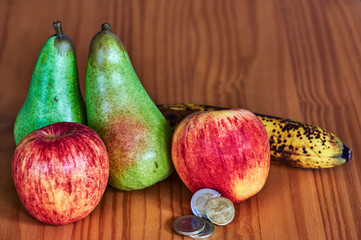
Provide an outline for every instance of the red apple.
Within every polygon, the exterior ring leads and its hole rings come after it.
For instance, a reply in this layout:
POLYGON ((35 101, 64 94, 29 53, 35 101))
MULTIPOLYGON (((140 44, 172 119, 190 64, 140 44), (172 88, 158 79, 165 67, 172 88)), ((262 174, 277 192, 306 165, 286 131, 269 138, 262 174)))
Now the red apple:
POLYGON ((12 174, 17 192, 21 201, 29 213, 34 217, 40 221, 48 224, 61 225, 77 221, 85 217, 92 212, 99 202, 106 188, 109 174, 109 164, 107 152, 105 147, 99 136, 90 128, 82 124, 67 122, 62 122, 49 125, 40 129, 36 130, 28 135, 20 142, 15 151, 12 163, 12 174))
POLYGON ((211 188, 221 193, 221 195, 229 199, 234 203, 238 203, 245 200, 259 192, 265 184, 268 176, 270 165, 270 150, 269 141, 265 127, 259 119, 250 111, 239 109, 230 110, 196 113, 187 117, 179 124, 174 133, 172 143, 172 158, 176 171, 184 183, 193 193, 203 188, 211 188))

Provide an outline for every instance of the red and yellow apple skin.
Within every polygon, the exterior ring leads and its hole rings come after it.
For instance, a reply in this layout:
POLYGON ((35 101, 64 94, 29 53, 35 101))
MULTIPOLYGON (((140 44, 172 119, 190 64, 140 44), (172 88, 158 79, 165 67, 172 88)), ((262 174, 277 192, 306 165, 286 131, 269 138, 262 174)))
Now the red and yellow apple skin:
POLYGON ((183 120, 176 129, 173 136, 172 145, 172 160, 178 174, 184 183, 193 193, 203 188, 210 188, 218 191, 223 196, 229 199, 234 203, 238 203, 247 199, 259 192, 263 187, 267 179, 270 166, 270 149, 269 142, 266 130, 261 121, 251 111, 240 109, 228 110, 198 113, 190 115, 183 120))
POLYGON ((37 130, 29 134, 20 142, 15 151, 12 162, 12 174, 16 189, 20 199, 27 211, 34 217, 40 221, 48 224, 57 225, 61 225, 77 221, 85 217, 92 212, 99 202, 106 188, 109 174, 109 164, 108 155, 105 147, 99 136, 90 128, 82 124, 67 122, 61 122, 52 124, 37 130))

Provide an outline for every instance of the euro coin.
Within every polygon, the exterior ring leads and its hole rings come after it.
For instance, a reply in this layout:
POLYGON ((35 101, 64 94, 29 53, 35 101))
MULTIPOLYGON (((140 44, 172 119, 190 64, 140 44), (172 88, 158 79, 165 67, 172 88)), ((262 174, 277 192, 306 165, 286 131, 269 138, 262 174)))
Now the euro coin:
POLYGON ((205 212, 208 219, 213 223, 217 225, 223 226, 229 224, 233 219, 235 215, 235 209, 233 203, 228 199, 223 197, 219 197, 217 198, 213 198, 208 201, 205 207, 205 212))
POLYGON ((186 236, 198 234, 203 231, 205 227, 205 221, 198 217, 193 215, 185 215, 187 216, 182 216, 176 219, 173 224, 173 228, 175 232, 181 235, 188 235, 186 236))
POLYGON ((193 235, 189 235, 189 237, 196 239, 204 239, 208 238, 213 235, 213 234, 215 230, 215 225, 209 221, 203 219, 204 223, 205 221, 205 226, 204 230, 197 234, 193 235))
POLYGON ((205 213, 205 206, 208 201, 209 200, 216 197, 220 197, 221 195, 220 193, 215 190, 207 188, 206 188, 198 190, 192 197, 191 202, 191 208, 194 215, 204 218, 208 218, 207 217, 205 213))

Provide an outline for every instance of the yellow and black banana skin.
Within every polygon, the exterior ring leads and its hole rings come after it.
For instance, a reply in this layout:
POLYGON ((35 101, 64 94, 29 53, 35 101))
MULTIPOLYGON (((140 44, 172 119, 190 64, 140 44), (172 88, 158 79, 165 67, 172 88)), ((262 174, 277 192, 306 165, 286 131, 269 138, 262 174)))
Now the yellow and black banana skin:
MULTIPOLYGON (((328 131, 315 126, 277 117, 260 114, 255 113, 265 126, 269 137, 271 150, 271 158, 272 162, 282 163, 296 167, 307 168, 330 168, 344 163, 351 160, 352 156, 352 150, 346 147, 338 137, 328 131)), ((157 105, 159 109, 174 129, 186 116, 192 113, 200 111, 206 111, 223 110, 228 108, 215 107, 206 105, 186 104, 157 105)))

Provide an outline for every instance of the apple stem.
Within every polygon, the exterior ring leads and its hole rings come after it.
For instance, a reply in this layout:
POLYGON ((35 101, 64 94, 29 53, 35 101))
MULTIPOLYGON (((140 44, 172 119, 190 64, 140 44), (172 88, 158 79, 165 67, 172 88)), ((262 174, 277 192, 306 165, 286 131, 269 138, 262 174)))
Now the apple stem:
POLYGON ((111 27, 109 23, 103 23, 101 27, 101 30, 104 31, 111 31, 111 27))
POLYGON ((58 38, 61 39, 63 38, 63 34, 62 30, 61 23, 60 21, 54 21, 53 23, 53 27, 55 31, 58 38))

